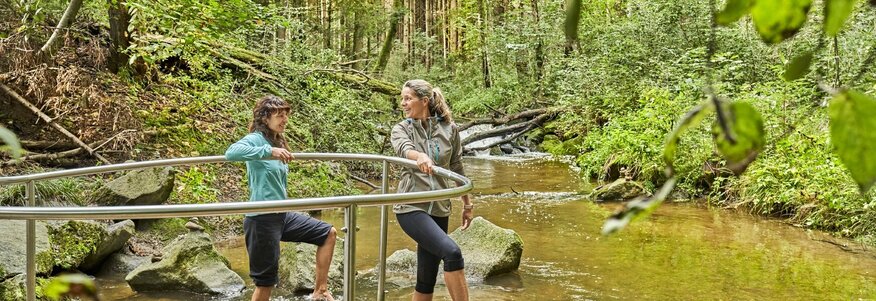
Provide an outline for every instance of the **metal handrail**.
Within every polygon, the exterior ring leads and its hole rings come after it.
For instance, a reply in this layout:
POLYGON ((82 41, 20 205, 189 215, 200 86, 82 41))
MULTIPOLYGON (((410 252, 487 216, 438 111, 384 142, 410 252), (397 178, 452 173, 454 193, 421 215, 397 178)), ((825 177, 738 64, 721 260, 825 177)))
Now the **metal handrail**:
MULTIPOLYGON (((271 201, 170 205, 91 207, 35 207, 35 182, 45 180, 77 176, 82 176, 147 168, 210 163, 228 162, 224 156, 216 156, 169 159, 115 164, 16 176, 0 177, 0 185, 26 184, 27 207, 16 207, 0 206, 0 219, 11 219, 26 220, 27 252, 27 300, 35 301, 35 220, 160 218, 279 212, 294 210, 305 210, 345 208, 345 229, 356 229, 356 209, 360 206, 381 206, 381 217, 378 282, 378 300, 384 300, 386 246, 388 211, 387 205, 413 203, 461 196, 473 188, 471 181, 466 177, 436 166, 433 171, 436 175, 462 183, 459 187, 429 191, 388 194, 388 162, 411 168, 418 168, 413 160, 379 155, 326 153, 294 153, 295 160, 353 160, 383 162, 381 194, 308 198, 271 201)), ((344 298, 352 301, 355 296, 355 231, 347 231, 345 242, 344 298)))

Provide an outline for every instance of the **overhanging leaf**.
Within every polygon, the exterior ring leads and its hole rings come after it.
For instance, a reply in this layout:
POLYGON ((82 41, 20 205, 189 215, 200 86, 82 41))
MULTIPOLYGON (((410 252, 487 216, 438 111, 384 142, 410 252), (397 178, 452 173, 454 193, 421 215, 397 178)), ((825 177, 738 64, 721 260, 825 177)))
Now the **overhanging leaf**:
POLYGON ((724 9, 717 13, 716 18, 717 24, 726 26, 735 22, 750 11, 754 3, 754 0, 727 0, 724 9))
POLYGON ((651 196, 643 198, 638 198, 627 203, 624 208, 615 213, 606 220, 602 228, 602 234, 606 235, 614 233, 622 229, 632 221, 646 216, 652 212, 657 206, 663 202, 676 185, 677 180, 674 176, 667 180, 655 194, 651 196))
POLYGON ((752 19, 759 34, 762 40, 769 44, 775 44, 791 37, 799 31, 806 21, 808 12, 811 7, 811 0, 764 0, 760 1, 756 1, 751 10, 752 19))
POLYGON ((0 126, 0 138, 4 143, 11 151, 14 158, 20 157, 22 149, 15 134, 4 127, 0 126))
POLYGON ((854 8, 855 4, 855 0, 827 0, 825 4, 825 14, 824 27, 825 33, 831 36, 835 36, 838 34, 846 20, 854 8))
POLYGON ((786 66, 784 76, 783 76, 786 81, 792 81, 800 78, 804 76, 808 73, 813 57, 813 52, 807 52, 796 57, 786 66))
POLYGON ((674 160, 678 142, 682 133, 684 133, 687 129, 700 123, 700 122, 713 108, 712 104, 709 100, 698 105, 686 113, 676 124, 673 130, 669 134, 666 139, 664 145, 663 157, 668 169, 667 173, 670 177, 674 172, 674 160))
POLYGON ((835 95, 830 102, 829 110, 831 141, 837 154, 847 168, 862 192, 866 192, 876 181, 876 116, 876 99, 868 95, 852 90, 846 90, 835 95))
POLYGON ((735 174, 741 174, 749 164, 753 161, 763 148, 765 144, 763 121, 759 113, 751 104, 744 102, 735 102, 723 105, 727 126, 732 132, 733 142, 727 139, 727 135, 717 120, 713 125, 712 130, 714 140, 719 152, 728 162, 728 166, 735 174))

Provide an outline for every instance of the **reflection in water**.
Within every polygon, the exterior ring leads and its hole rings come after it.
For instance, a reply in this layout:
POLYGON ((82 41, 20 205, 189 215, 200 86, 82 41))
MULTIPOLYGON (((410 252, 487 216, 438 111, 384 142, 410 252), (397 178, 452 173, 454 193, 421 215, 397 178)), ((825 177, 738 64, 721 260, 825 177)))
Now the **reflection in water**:
MULTIPOLYGON (((548 160, 520 158, 498 160, 466 158, 466 171, 475 183, 475 214, 484 217, 499 226, 515 230, 524 239, 524 252, 519 271, 491 278, 482 283, 471 284, 471 300, 638 300, 647 299, 666 300, 737 299, 746 300, 843 300, 876 299, 876 253, 853 254, 814 239, 827 238, 824 234, 792 227, 778 221, 752 217, 747 214, 686 204, 665 204, 646 220, 635 223, 620 233, 609 237, 600 236, 602 221, 618 204, 599 205, 586 201, 576 191, 589 189, 589 183, 581 183, 565 164, 548 160)), ((360 208, 359 215, 360 228, 357 246, 357 270, 366 271, 376 266, 379 208, 360 208)), ((213 300, 209 297, 176 293, 138 294, 131 292, 122 280, 100 279, 104 300, 213 300)), ((220 245, 234 269, 248 281, 246 255, 240 238, 220 245)), ((414 249, 414 243, 403 234, 392 215, 390 224, 388 248, 390 252, 405 248, 414 249)), ((374 300, 377 293, 373 277, 363 277, 359 279, 357 300, 374 300)), ((413 289, 388 283, 388 300, 409 300, 413 289)), ((327 211, 321 217, 336 225, 343 224, 341 211, 327 211)), ((305 300, 280 289, 276 300, 305 300)), ((445 288, 437 287, 435 300, 450 300, 445 288)), ((451 229, 458 227, 461 220, 458 209, 451 218, 451 229)), ((234 300, 249 300, 246 294, 234 300)))

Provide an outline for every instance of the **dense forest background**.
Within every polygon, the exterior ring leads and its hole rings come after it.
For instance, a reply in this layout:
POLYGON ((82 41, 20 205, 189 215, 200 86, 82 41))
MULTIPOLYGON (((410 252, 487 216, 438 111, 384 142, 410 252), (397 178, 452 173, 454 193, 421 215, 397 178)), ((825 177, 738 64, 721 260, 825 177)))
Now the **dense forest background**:
MULTIPOLYGON (((876 195, 842 163, 831 140, 828 103, 837 88, 846 87, 872 95, 875 81, 870 68, 876 43, 876 14, 867 1, 758 1, 778 4, 777 15, 787 6, 804 4, 807 8, 788 15, 801 29, 780 31, 778 40, 768 40, 755 22, 757 10, 735 22, 713 23, 713 13, 745 1, 641 0, 546 1, 542 0, 388 0, 378 1, 324 0, 149 0, 66 1, 54 0, 0 0, 0 122, 18 137, 25 151, 21 160, 3 156, 2 173, 7 175, 120 161, 222 154, 229 144, 245 134, 255 100, 266 93, 278 94, 294 106, 286 135, 294 152, 390 153, 386 137, 389 128, 403 116, 398 107, 398 89, 406 79, 423 78, 443 88, 459 123, 529 124, 516 138, 519 142, 559 156, 569 156, 584 177, 605 182, 625 175, 644 182, 649 190, 658 191, 670 177, 677 185, 670 195, 675 200, 699 200, 717 206, 741 209, 872 243, 876 241, 876 195), (751 105, 764 125, 755 160, 738 174, 716 150, 712 135, 716 113, 704 115, 703 123, 689 128, 678 142, 672 175, 665 173, 664 145, 681 115, 710 98, 751 105), (852 12, 836 34, 824 34, 826 5, 848 3, 852 12), (66 129, 89 147, 76 145, 56 128, 66 129), (788 68, 797 68, 797 79, 789 81, 788 68), (23 101, 46 115, 41 119, 23 101), (793 63, 801 57, 812 65, 793 63)), ((239 168, 207 165, 179 169, 172 203, 193 203, 244 200, 246 187, 239 168)), ((349 177, 374 175, 375 165, 304 163, 295 165, 289 177, 296 197, 355 193, 349 177)), ((77 179, 43 183, 38 189, 44 199, 66 199, 85 206, 94 181, 77 179)), ((22 187, 0 190, 0 198, 6 206, 21 199, 22 187)), ((164 222, 168 235, 183 230, 181 220, 164 222)), ((873 141, 862 140, 858 149, 872 151, 873 141)), ((866 157, 857 166, 872 166, 866 157)))

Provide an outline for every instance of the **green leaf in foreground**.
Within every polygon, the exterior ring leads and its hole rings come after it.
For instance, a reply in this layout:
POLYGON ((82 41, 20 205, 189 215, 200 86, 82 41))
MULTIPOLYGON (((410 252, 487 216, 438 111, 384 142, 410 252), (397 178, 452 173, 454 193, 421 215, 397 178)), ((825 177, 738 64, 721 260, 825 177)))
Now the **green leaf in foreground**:
POLYGON ((830 102, 829 111, 831 141, 837 154, 847 168, 862 192, 868 191, 876 181, 876 99, 868 95, 852 90, 846 90, 835 95, 830 102))
POLYGON ((807 52, 796 57, 786 66, 784 75, 783 76, 786 81, 792 81, 800 78, 804 76, 808 73, 813 57, 813 52, 807 52))
POLYGON ((741 174, 763 149, 765 142, 763 121, 759 113, 751 104, 743 102, 735 102, 723 105, 725 115, 728 128, 732 131, 731 135, 734 139, 733 143, 727 139, 727 135, 717 120, 713 125, 712 130, 714 140, 719 152, 728 162, 728 168, 732 170, 735 174, 741 174))
POLYGON ((602 228, 602 234, 606 235, 614 233, 622 229, 632 221, 639 218, 647 216, 651 212, 660 204, 664 201, 669 194, 675 187, 677 179, 671 176, 655 194, 648 197, 643 197, 637 198, 627 203, 624 208, 615 213, 606 220, 602 228))
POLYGON ((2 140, 6 147, 10 149, 14 158, 20 157, 22 149, 15 134, 4 127, 0 126, 0 140, 2 140))
POLYGON ((769 44, 776 44, 795 35, 803 26, 807 19, 808 12, 811 7, 811 0, 764 0, 760 1, 756 1, 751 10, 752 19, 759 34, 762 40, 769 44))
POLYGON ((664 149, 663 153, 664 161, 667 165, 667 175, 671 177, 674 173, 674 162, 677 145, 681 135, 689 128, 695 126, 713 109, 713 105, 709 100, 698 105, 689 111, 681 118, 667 137, 664 144, 664 149))
POLYGON ((728 25, 734 23, 749 12, 754 3, 754 0, 727 0, 724 9, 717 13, 716 18, 717 24, 722 25, 728 25))
POLYGON ((827 0, 825 4, 825 12, 824 29, 826 34, 832 37, 837 35, 848 17, 851 13, 855 6, 855 0, 827 0))

